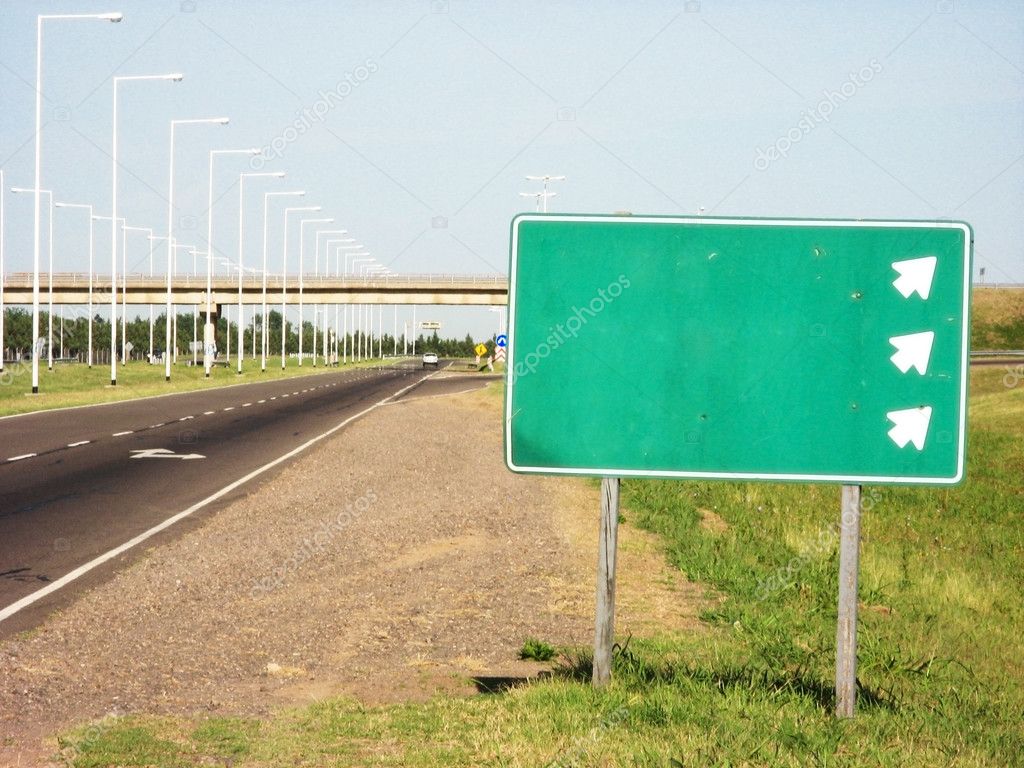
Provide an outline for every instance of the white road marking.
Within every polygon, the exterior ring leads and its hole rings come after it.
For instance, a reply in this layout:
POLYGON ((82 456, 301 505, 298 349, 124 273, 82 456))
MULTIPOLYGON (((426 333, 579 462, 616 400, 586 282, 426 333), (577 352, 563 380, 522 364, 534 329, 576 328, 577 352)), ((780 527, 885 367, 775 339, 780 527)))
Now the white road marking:
POLYGON ((159 423, 157 424, 152 425, 148 428, 153 429, 159 428, 165 425, 165 423, 159 423))
POLYGON ((132 450, 130 458, 134 459, 145 458, 170 458, 186 460, 202 459, 207 457, 200 454, 175 454, 172 450, 163 448, 154 448, 150 449, 142 449, 132 450))
POLYGON ((113 432, 112 437, 117 437, 131 434, 135 431, 133 430, 128 430, 120 432, 114 433, 113 432))
POLYGON ((6 460, 9 462, 13 462, 37 456, 37 453, 30 453, 21 455, 11 457, 6 460))
POLYGON ((202 415, 211 415, 215 414, 215 411, 210 410, 212 411, 207 411, 202 415))
POLYGON ((115 548, 78 567, 62 577, 0 610, 0 621, 7 619, 21 610, 63 587, 106 562, 116 557, 233 491, 244 484, 337 432, 349 424, 405 393, 430 376, 413 383, 341 422, 328 430, 229 484, 211 495, 115 548))
POLYGON ((230 406, 232 407, 226 407, 222 409, 224 412, 234 410, 234 406, 230 406))
POLYGON ((188 416, 182 417, 177 420, 181 422, 194 419, 194 416, 190 415, 188 416))
POLYGON ((249 407, 253 404, 250 402, 246 402, 248 403, 243 403, 242 407, 244 408, 249 407))
POLYGON ((266 403, 267 402, 266 399, 261 399, 257 401, 260 404, 266 403))
POLYGON ((80 441, 67 444, 68 448, 76 447, 88 444, 92 441, 89 440, 84 440, 80 441))
POLYGON ((284 398, 288 398, 289 396, 289 394, 287 393, 283 394, 281 396, 282 400, 284 398))

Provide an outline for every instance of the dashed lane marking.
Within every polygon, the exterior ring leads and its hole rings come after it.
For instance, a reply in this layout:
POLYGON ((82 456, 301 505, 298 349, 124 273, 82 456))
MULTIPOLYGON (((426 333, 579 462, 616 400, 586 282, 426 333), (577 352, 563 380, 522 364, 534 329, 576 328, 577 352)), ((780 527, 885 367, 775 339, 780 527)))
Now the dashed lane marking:
POLYGON ((112 437, 118 437, 127 435, 131 434, 135 431, 133 430, 127 430, 115 433, 114 434, 113 432, 112 437))
POLYGON ((83 440, 67 444, 67 447, 70 448, 76 447, 88 444, 92 441, 89 440, 83 440))
POLYGON ((9 462, 13 462, 37 456, 37 453, 30 453, 21 455, 11 457, 6 460, 9 462))

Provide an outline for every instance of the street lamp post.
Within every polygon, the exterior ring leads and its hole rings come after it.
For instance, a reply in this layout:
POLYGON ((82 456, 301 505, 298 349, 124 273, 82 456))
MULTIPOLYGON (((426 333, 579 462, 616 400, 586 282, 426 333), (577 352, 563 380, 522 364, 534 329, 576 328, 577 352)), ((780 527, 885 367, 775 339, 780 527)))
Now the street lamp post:
POLYGON ((168 265, 166 289, 166 311, 167 315, 165 333, 165 381, 170 381, 171 369, 171 349, 172 275, 173 251, 174 247, 173 224, 174 176, 174 150, 176 125, 211 124, 226 125, 230 122, 228 117, 217 117, 219 118, 179 119, 170 121, 169 180, 168 211, 167 237, 168 241, 168 265))
MULTIPOLYGON (((342 248, 363 247, 343 244, 351 244, 356 242, 354 238, 328 238, 324 240, 325 254, 324 266, 325 276, 329 276, 330 272, 330 250, 331 246, 337 244, 338 249, 342 248)), ((328 321, 328 309, 325 305, 323 311, 324 333, 324 346, 325 366, 329 363, 327 351, 328 349, 328 339, 327 335, 328 321)), ((334 330, 335 345, 337 345, 339 332, 338 316, 340 305, 336 303, 336 307, 334 330)), ((337 276, 337 267, 335 273, 337 276)))
MULTIPOLYGON (((111 241, 112 285, 116 284, 117 262, 117 238, 116 227, 118 216, 118 96, 119 85, 123 82, 161 80, 180 82, 184 76, 179 73, 157 75, 117 76, 113 78, 112 133, 112 195, 111 218, 111 241)), ((116 333, 116 324, 113 319, 116 315, 116 290, 111 291, 111 385, 115 386, 117 382, 116 333)), ((126 354, 124 335, 126 328, 123 308, 122 333, 122 355, 126 354)))
MULTIPOLYGON (((358 337, 356 332, 358 327, 355 323, 355 304, 351 304, 348 309, 348 314, 352 319, 352 345, 350 350, 352 362, 356 362, 355 345, 358 337)), ((353 268, 355 264, 354 260, 350 266, 348 262, 349 257, 353 258, 370 255, 369 251, 361 250, 361 245, 351 253, 345 254, 345 275, 354 274, 353 268)), ((345 335, 348 336, 348 319, 346 316, 345 323, 345 335)))
MULTIPOLYGON (((282 316, 281 353, 281 369, 285 369, 286 349, 286 287, 287 265, 288 233, 288 217, 291 212, 301 211, 314 212, 322 210, 321 206, 301 206, 297 207, 287 207, 284 211, 284 228, 282 264, 281 318, 282 316)), ((299 337, 301 346, 302 327, 301 308, 300 303, 299 320, 299 337)), ((302 224, 300 221, 300 253, 301 251, 301 228, 302 224)), ((301 351, 300 349, 299 362, 301 366, 301 351)), ((301 285, 301 265, 299 281, 301 285)))
MULTIPOLYGON (((207 247, 209 252, 213 253, 213 210, 214 158, 218 155, 244 154, 252 156, 260 154, 262 150, 258 148, 249 148, 245 149, 232 149, 210 150, 209 157, 208 202, 207 218, 208 222, 207 247)), ((204 328, 204 376, 209 379, 212 363, 212 356, 209 348, 216 338, 215 329, 211 329, 212 317, 212 258, 207 258, 206 312, 206 320, 204 328)))
MULTIPOLYGON (((116 341, 117 307, 116 301, 117 289, 117 283, 116 274, 111 274, 111 291, 113 295, 111 303, 111 322, 112 328, 111 349, 110 353, 112 358, 116 358, 116 341)), ((119 222, 121 226, 122 248, 122 253, 124 253, 124 242, 126 222, 125 217, 117 217, 116 220, 110 216, 98 215, 93 215, 92 219, 100 221, 115 221, 115 228, 114 231, 116 240, 116 223, 119 222)), ((122 293, 124 293, 126 288, 126 283, 124 283, 124 276, 122 273, 122 293)), ((124 312, 122 312, 122 341, 124 334, 124 312)), ((123 300, 122 307, 126 309, 126 304, 123 300)), ((125 264, 124 257, 121 264, 125 264)), ((122 272, 127 271, 122 268, 122 272)))
MULTIPOLYGON (((361 249, 363 245, 355 244, 355 238, 328 238, 323 242, 326 250, 325 265, 325 271, 329 271, 331 248, 335 248, 336 267, 335 275, 345 276, 339 271, 339 267, 342 250, 361 249)), ((342 312, 340 303, 335 304, 335 337, 336 345, 340 343, 342 352, 347 348, 347 330, 343 334, 339 322, 339 313, 344 314, 347 322, 347 312, 342 312)), ((346 358, 342 357, 340 362, 346 362, 346 358)), ((348 302, 345 302, 347 310, 348 302)))
MULTIPOLYGON (((147 240, 150 246, 149 255, 149 277, 153 278, 153 263, 154 241, 154 230, 150 228, 124 225, 122 231, 133 231, 147 234, 147 240)), ((154 321, 153 312, 153 305, 150 303, 149 334, 149 346, 147 360, 151 360, 153 351, 153 325, 154 321)), ((124 291, 125 298, 122 300, 126 311, 126 291, 124 291)))
MULTIPOLYGON (((154 353, 154 306, 150 303, 150 317, 149 340, 149 358, 152 363, 154 353)), ((149 241, 150 243, 150 277, 153 278, 153 256, 155 249, 155 242, 158 241, 168 240, 165 236, 156 236, 150 231, 149 241)))
MULTIPOLYGON (((315 275, 319 279, 320 252, 321 236, 330 235, 347 234, 347 230, 338 229, 340 230, 322 230, 316 233, 315 254, 315 275)), ((317 343, 318 315, 319 305, 314 305, 312 351, 313 368, 317 366, 317 343)), ((329 274, 329 268, 327 268, 325 259, 325 273, 329 274)), ((326 307, 322 313, 326 318, 326 307)), ((324 335, 326 333, 326 319, 325 321, 324 335)))
MULTIPOLYGON (((361 304, 358 309, 353 305, 353 323, 354 327, 353 346, 353 356, 356 361, 362 361, 364 357, 362 351, 365 345, 365 331, 362 329, 364 317, 363 308, 361 304), (359 338, 362 333, 363 338, 359 338)), ((361 264, 363 262, 370 263, 374 260, 371 258, 355 258, 352 262, 352 267, 354 272, 357 264, 361 264)), ((358 274, 361 278, 363 267, 360 265, 358 274)))
POLYGON ((44 21, 53 20, 103 20, 116 23, 122 21, 123 13, 37 15, 35 127, 34 185, 32 190, 34 194, 33 265, 33 315, 32 338, 33 345, 32 366, 32 393, 37 395, 39 387, 38 371, 39 357, 38 346, 39 290, 40 218, 42 127, 42 59, 43 29, 44 21))
MULTIPOLYGON (((53 212, 54 204, 52 190, 36 190, 19 187, 11 187, 11 193, 35 193, 36 198, 44 193, 48 199, 48 291, 49 299, 48 322, 48 369, 52 371, 52 345, 53 331, 52 327, 53 249, 53 212)), ((39 273, 38 258, 34 260, 33 283, 33 381, 33 393, 38 393, 38 357, 39 273)))
MULTIPOLYGON (((544 184, 542 193, 543 199, 543 212, 547 213, 547 200, 549 196, 554 196, 558 193, 548 192, 548 184, 552 181, 565 181, 567 176, 561 175, 552 175, 546 174, 544 175, 526 175, 525 178, 531 181, 540 181, 544 184)), ((541 200, 538 197, 538 203, 541 200)))
POLYGON ((264 193, 263 249, 262 303, 261 363, 261 372, 266 372, 266 359, 268 352, 268 310, 267 303, 268 235, 269 213, 269 199, 273 196, 291 196, 296 197, 305 195, 305 191, 301 190, 269 192, 264 193))
POLYGON ((541 201, 542 199, 544 208, 543 212, 547 213, 547 198, 550 197, 557 196, 557 192, 552 192, 544 191, 542 192, 520 192, 519 195, 523 197, 534 198, 535 200, 535 212, 541 212, 541 201))
MULTIPOLYGON (((315 218, 313 219, 305 219, 300 222, 299 267, 299 325, 298 364, 301 368, 303 361, 304 314, 304 306, 303 302, 304 290, 304 233, 306 224, 311 223, 334 223, 334 218, 315 218)), ((315 344, 314 346, 314 359, 315 357, 315 344)))
MULTIPOLYGON (((277 172, 244 172, 240 174, 239 187, 239 229, 238 266, 239 279, 238 286, 238 357, 237 374, 241 375, 244 352, 243 299, 243 277, 245 268, 243 264, 244 228, 244 182, 247 177, 263 177, 284 178, 285 172, 277 172)), ((255 320, 254 322, 254 344, 255 342, 255 320)))
MULTIPOLYGON (((378 346, 379 356, 382 357, 383 330, 382 321, 382 305, 378 305, 378 346)), ((382 265, 371 265, 368 271, 379 277, 386 276, 390 271, 382 265)), ((372 332, 373 322, 373 317, 372 306, 368 306, 368 320, 371 331, 371 335, 369 343, 369 356, 372 360, 373 354, 372 332)))
MULTIPOLYGON (((350 303, 346 301, 346 305, 342 312, 344 327, 342 331, 342 360, 343 364, 347 364, 349 355, 348 334, 348 320, 350 303)), ((345 244, 337 244, 336 249, 340 256, 340 251, 345 250, 355 250, 360 251, 364 247, 359 244, 347 245, 345 244)), ((354 253, 344 254, 345 266, 341 277, 346 278, 348 274, 348 257, 355 255, 368 255, 368 252, 354 253)), ((347 242, 347 240, 337 241, 343 243, 347 242)))
POLYGON ((88 292, 87 303, 88 309, 87 330, 87 364, 90 369, 93 363, 93 285, 94 263, 94 206, 90 204, 83 204, 60 202, 54 202, 55 207, 66 208, 76 208, 88 210, 88 231, 89 245, 88 250, 89 254, 88 267, 88 292))

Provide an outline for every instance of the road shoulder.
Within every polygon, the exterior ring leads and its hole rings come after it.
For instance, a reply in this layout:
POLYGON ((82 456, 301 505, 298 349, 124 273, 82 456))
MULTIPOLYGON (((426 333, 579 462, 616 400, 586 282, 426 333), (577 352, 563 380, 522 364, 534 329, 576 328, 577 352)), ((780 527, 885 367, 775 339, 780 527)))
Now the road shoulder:
MULTIPOLYGON (((0 749, 4 761, 55 750, 54 733, 111 714, 266 716, 278 709, 340 695, 371 703, 423 700, 439 694, 474 695, 473 678, 532 676, 540 665, 516 659, 527 636, 558 645, 587 645, 591 642, 597 515, 597 489, 580 480, 513 475, 504 468, 501 457, 499 400, 491 390, 444 397, 413 398, 374 412, 299 457, 258 490, 234 501, 202 526, 161 547, 49 619, 37 630, 0 645, 0 730, 9 735, 0 749)), ((622 538, 619 633, 693 629, 699 592, 666 567, 657 540, 625 525, 622 538)))

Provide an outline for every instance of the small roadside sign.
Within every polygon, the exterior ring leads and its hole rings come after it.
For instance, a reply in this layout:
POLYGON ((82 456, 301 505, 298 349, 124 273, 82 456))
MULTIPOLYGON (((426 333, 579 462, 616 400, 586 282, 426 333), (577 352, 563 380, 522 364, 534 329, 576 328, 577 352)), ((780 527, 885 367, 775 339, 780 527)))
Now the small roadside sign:
POLYGON ((505 348, 507 345, 507 336, 504 334, 499 334, 496 339, 496 343, 497 347, 501 348, 505 348))
POLYGON ((487 353, 487 348, 484 344, 480 343, 481 344, 477 344, 474 350, 477 356, 481 357, 487 353))

